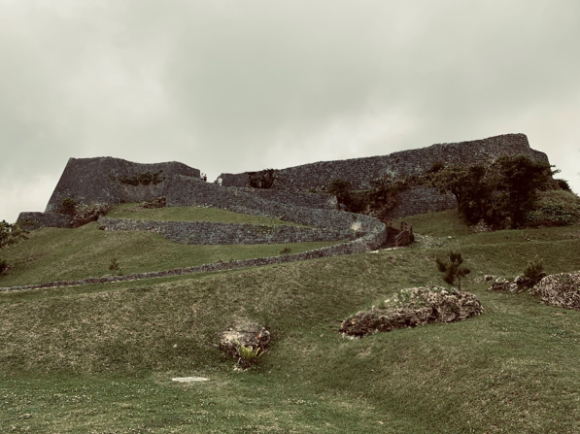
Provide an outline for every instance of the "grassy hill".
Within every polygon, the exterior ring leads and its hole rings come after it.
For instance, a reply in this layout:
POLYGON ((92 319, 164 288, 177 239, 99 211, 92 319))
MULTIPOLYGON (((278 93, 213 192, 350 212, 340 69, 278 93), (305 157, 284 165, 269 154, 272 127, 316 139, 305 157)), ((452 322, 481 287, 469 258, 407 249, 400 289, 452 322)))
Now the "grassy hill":
MULTIPOLYGON (((580 269, 580 226, 473 234, 450 211, 411 218, 418 241, 408 248, 220 273, 0 294, 0 432, 73 433, 575 433, 580 431, 580 313, 546 306, 527 294, 493 293, 475 279, 485 274, 513 276, 521 272, 527 262, 537 256, 543 259, 548 274, 580 269), (466 322, 406 329, 350 340, 336 333, 341 320, 407 287, 442 283, 434 262, 435 255, 451 247, 460 249, 472 273, 464 288, 478 295, 487 312, 466 322), (216 347, 220 333, 237 318, 259 321, 274 330, 274 344, 258 366, 240 374, 216 347), (204 375, 210 382, 185 385, 172 382, 171 377, 204 375)), ((73 231, 41 230, 29 240, 9 249, 11 255, 18 249, 29 252, 31 268, 18 271, 21 283, 41 273, 33 265, 41 261, 63 267, 77 255, 86 255, 84 262, 101 258, 100 271, 109 262, 111 239, 96 239, 102 232, 88 226, 73 231), (36 246, 45 242, 57 251, 72 250, 60 263, 44 258, 51 253, 36 246)), ((178 266, 187 253, 180 254, 157 239, 132 239, 129 233, 127 239, 117 240, 115 255, 122 267, 178 266), (144 250, 153 258, 137 260, 144 250)), ((219 246, 214 257, 230 255, 219 246)))
MULTIPOLYGON (((223 261, 280 255, 281 250, 288 248, 294 253, 335 244, 331 242, 302 243, 279 245, 185 245, 172 242, 155 233, 132 231, 99 231, 98 223, 94 222, 76 229, 45 228, 31 232, 30 240, 2 249, 2 255, 13 267, 10 272, 0 278, 0 287, 97 277, 113 273, 109 269, 112 260, 116 259, 120 267, 120 273, 126 274, 167 270, 223 261)), ((278 225, 291 223, 267 217, 238 214, 224 210, 190 207, 151 209, 142 209, 133 204, 116 205, 108 215, 112 217, 151 220, 186 221, 207 221, 221 223, 237 223, 261 225, 278 225)))

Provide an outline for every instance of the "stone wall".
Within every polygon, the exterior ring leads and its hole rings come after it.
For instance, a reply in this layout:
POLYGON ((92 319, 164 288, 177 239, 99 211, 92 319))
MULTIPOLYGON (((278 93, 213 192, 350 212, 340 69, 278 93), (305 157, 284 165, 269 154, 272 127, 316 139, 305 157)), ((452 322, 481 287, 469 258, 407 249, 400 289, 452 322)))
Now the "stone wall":
POLYGON ((263 199, 239 189, 224 188, 212 183, 200 183, 188 177, 175 176, 169 181, 178 184, 180 188, 171 188, 172 196, 167 200, 168 206, 208 206, 246 214, 272 217, 313 227, 328 227, 343 230, 355 229, 361 232, 373 232, 384 228, 384 224, 369 216, 334 210, 299 207, 263 199))
POLYGON ((316 193, 298 192, 286 190, 265 189, 234 187, 229 187, 239 189, 239 190, 266 200, 297 206, 312 208, 330 209, 337 210, 337 205, 336 198, 333 196, 326 193, 316 193))
MULTIPOLYGON (((322 190, 333 180, 338 178, 348 180, 354 189, 363 189, 370 188, 370 181, 388 173, 399 177, 423 174, 427 170, 431 168, 434 163, 455 164, 477 164, 487 162, 500 156, 522 154, 538 160, 548 161, 546 154, 530 148, 527 137, 523 134, 508 134, 479 140, 448 144, 436 144, 425 148, 402 151, 383 156, 379 156, 344 160, 319 162, 283 169, 276 171, 276 177, 272 189, 297 191, 322 190)), ((247 173, 239 174, 222 174, 223 185, 242 187, 247 185, 247 173)))
POLYGON ((399 196, 399 202, 388 214, 388 218, 395 219, 400 219, 409 216, 427 213, 428 212, 437 212, 452 209, 457 207, 457 201, 454 195, 450 193, 441 194, 437 189, 424 186, 417 186, 403 192, 399 196))
POLYGON ((202 222, 152 221, 99 217, 99 224, 106 230, 147 231, 158 233, 172 241, 185 244, 208 245, 251 244, 279 244, 309 242, 353 240, 365 234, 351 230, 340 230, 329 228, 314 228, 284 225, 257 225, 202 222))
POLYGON ((58 287, 105 283, 181 275, 196 273, 231 270, 252 267, 286 263, 343 255, 362 253, 371 249, 378 249, 384 241, 384 233, 377 233, 368 234, 353 241, 331 246, 299 253, 271 257, 206 264, 198 266, 181 268, 171 270, 137 273, 121 276, 107 276, 78 280, 74 280, 8 287, 0 287, 0 292, 4 292, 29 289, 58 287))
POLYGON ((142 164, 111 157, 96 157, 98 158, 69 159, 61 177, 47 205, 46 213, 58 212, 63 199, 71 196, 78 204, 136 202, 167 195, 167 180, 176 175, 185 175, 199 180, 200 171, 178 162, 171 162, 151 164, 142 164), (149 183, 139 182, 147 174, 156 176, 149 183))
POLYGON ((66 215, 54 213, 30 212, 24 212, 20 213, 16 223, 27 230, 32 230, 45 227, 70 228, 70 217, 66 215))

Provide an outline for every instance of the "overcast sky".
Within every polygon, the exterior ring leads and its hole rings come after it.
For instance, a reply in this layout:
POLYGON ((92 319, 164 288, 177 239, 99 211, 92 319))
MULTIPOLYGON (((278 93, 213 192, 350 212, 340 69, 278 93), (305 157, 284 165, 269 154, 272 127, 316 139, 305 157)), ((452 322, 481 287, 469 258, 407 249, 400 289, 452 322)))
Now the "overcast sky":
POLYGON ((545 152, 578 194, 580 187, 580 0, 109 0, 0 0, 0 220, 15 221, 20 211, 43 211, 69 157, 113 156, 144 163, 179 161, 203 171, 212 181, 221 173, 288 167, 312 162, 377 155, 439 143, 479 139, 506 133, 526 133, 533 148, 545 152))

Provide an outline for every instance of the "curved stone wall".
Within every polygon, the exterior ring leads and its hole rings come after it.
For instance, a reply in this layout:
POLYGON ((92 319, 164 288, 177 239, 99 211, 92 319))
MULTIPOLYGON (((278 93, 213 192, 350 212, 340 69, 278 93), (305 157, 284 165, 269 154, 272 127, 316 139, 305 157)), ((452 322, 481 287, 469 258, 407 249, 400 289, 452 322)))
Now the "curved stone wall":
POLYGON ((202 222, 156 221, 149 221, 117 218, 99 217, 99 223, 104 230, 143 231, 155 232, 172 241, 184 244, 207 245, 252 244, 279 244, 308 242, 353 240, 365 234, 351 230, 339 230, 331 228, 314 228, 284 225, 257 225, 202 222))
POLYGON ((336 256, 360 253, 370 250, 377 249, 382 246, 386 239, 386 227, 382 224, 382 229, 367 234, 355 240, 331 246, 299 253, 271 257, 206 264, 198 266, 181 268, 165 271, 158 271, 142 273, 137 273, 121 276, 108 276, 78 280, 74 280, 8 287, 0 287, 0 292, 5 292, 19 290, 81 285, 116 282, 152 278, 174 276, 187 274, 217 271, 224 271, 259 266, 278 264, 336 256))

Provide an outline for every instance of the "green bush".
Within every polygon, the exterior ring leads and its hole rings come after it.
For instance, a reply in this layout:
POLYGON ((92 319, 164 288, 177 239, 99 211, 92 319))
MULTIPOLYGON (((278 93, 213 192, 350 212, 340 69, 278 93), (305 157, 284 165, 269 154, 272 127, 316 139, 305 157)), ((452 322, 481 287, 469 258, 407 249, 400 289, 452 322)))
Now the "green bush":
POLYGON ((545 276, 543 262, 541 259, 536 258, 529 262, 523 272, 524 277, 528 278, 532 281, 534 285, 537 283, 545 276))
POLYGON ((63 199, 61 203, 61 212, 64 214, 71 215, 75 215, 77 203, 74 198, 70 197, 66 197, 68 198, 63 199))
POLYGON ((564 190, 550 190, 538 192, 538 198, 533 209, 526 214, 526 222, 527 226, 535 227, 542 226, 561 226, 575 224, 580 222, 580 198, 572 192, 564 190))

